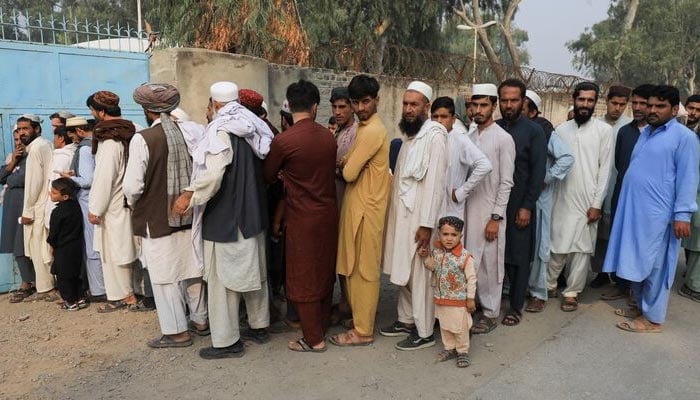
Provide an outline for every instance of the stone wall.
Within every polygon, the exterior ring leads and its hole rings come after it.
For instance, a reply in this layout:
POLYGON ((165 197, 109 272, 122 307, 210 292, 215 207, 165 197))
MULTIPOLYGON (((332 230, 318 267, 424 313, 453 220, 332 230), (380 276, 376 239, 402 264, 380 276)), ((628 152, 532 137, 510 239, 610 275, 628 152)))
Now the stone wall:
MULTIPOLYGON (((181 107, 196 121, 204 124, 210 85, 216 81, 227 80, 237 83, 240 88, 249 88, 258 91, 265 97, 271 122, 279 127, 279 112, 284 99, 287 86, 300 79, 309 80, 318 86, 321 96, 317 121, 325 126, 331 114, 329 99, 332 88, 347 85, 356 72, 342 72, 317 68, 304 68, 295 66, 272 64, 263 59, 242 55, 189 48, 157 49, 150 58, 151 82, 166 82, 177 86, 181 93, 181 107)), ((393 136, 399 136, 397 125, 401 115, 403 93, 411 79, 383 76, 377 76, 381 86, 380 92, 379 113, 385 125, 393 136)), ((568 93, 553 92, 551 93, 538 93, 543 99, 543 116, 548 119, 556 126, 565 121, 571 97, 568 93)), ((470 92, 472 85, 459 85, 449 82, 425 81, 434 88, 434 97, 443 96, 453 97, 470 92)), ((604 102, 600 101, 596 110, 596 115, 602 115, 605 110, 604 102)))

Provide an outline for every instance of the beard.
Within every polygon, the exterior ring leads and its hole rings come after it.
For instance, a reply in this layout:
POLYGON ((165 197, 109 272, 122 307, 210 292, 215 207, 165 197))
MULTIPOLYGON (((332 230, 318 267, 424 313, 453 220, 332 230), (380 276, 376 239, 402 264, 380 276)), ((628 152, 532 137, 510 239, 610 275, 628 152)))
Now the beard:
POLYGON ((414 121, 409 122, 403 115, 399 123, 399 127, 401 131, 409 137, 413 137, 418 133, 426 119, 425 117, 418 115, 414 121))
POLYGON ((593 107, 578 107, 574 106, 574 120, 579 126, 584 124, 591 119, 593 115, 594 109, 593 107), (586 113, 582 113, 582 111, 587 111, 586 113))
POLYGON ((31 136, 25 137, 20 136, 20 141, 24 146, 28 146, 31 142, 39 136, 35 131, 31 136))

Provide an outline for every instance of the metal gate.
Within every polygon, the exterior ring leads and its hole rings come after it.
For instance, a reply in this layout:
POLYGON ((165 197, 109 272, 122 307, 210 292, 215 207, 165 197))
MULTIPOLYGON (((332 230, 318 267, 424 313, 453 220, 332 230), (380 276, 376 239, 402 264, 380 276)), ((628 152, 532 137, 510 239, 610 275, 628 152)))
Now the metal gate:
MULTIPOLYGON (((13 151, 12 128, 18 117, 25 113, 33 113, 43 117, 42 132, 46 138, 53 139, 49 115, 60 110, 66 110, 76 115, 89 117, 90 113, 85 104, 86 98, 96 90, 109 90, 119 95, 123 116, 141 125, 145 124, 142 109, 134 103, 131 95, 134 88, 149 80, 149 69, 148 54, 143 53, 143 39, 134 38, 135 32, 127 28, 105 26, 75 23, 58 25, 53 19, 46 27, 40 16, 37 20, 17 18, 21 13, 13 12, 10 18, 0 10, 0 23, 3 32, 0 41, 0 81, 3 87, 0 91, 0 126, 2 130, 2 143, 0 147, 0 156, 4 162, 7 155, 13 151), (66 38, 72 36, 83 43, 58 44, 55 38, 66 38)), ((14 270, 12 256, 3 254, 0 258, 0 292, 5 292, 20 281, 14 270)))

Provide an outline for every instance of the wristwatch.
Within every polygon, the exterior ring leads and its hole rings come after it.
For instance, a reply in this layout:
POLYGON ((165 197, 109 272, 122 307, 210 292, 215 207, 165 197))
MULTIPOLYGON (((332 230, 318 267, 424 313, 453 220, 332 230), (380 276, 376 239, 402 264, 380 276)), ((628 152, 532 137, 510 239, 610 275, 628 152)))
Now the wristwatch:
POLYGON ((491 214, 491 220, 495 221, 499 221, 503 220, 503 217, 497 214, 491 214))

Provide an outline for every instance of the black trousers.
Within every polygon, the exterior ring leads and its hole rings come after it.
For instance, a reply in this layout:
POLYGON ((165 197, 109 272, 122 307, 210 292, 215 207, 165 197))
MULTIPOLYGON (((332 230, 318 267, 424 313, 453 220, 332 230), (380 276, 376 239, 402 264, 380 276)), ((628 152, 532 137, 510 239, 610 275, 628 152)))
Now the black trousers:
POLYGON ((23 282, 35 282, 36 278, 35 277, 35 272, 33 264, 30 258, 26 256, 15 256, 15 258, 20 275, 23 282))
POLYGON ((531 267, 529 263, 525 265, 510 264, 506 263, 505 268, 510 284, 509 294, 510 308, 511 310, 521 314, 524 307, 525 300, 529 279, 531 267))
POLYGON ((71 304, 77 302, 81 298, 83 294, 82 285, 82 280, 78 274, 78 276, 70 277, 63 276, 59 274, 56 278, 56 286, 63 300, 71 304))

